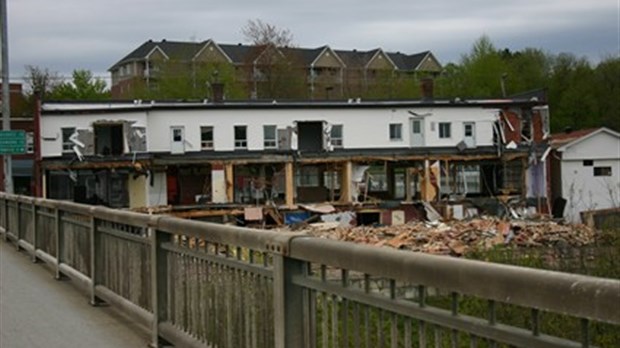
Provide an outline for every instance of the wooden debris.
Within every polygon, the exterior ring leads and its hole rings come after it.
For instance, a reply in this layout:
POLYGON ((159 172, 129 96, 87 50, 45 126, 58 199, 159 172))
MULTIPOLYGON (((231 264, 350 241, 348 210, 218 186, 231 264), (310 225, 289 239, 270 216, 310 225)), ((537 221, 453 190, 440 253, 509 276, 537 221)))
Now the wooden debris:
POLYGON ((507 245, 519 247, 553 246, 559 243, 564 245, 579 246, 590 244, 594 241, 595 235, 594 230, 584 225, 565 225, 549 220, 503 220, 493 217, 484 217, 465 221, 437 222, 432 223, 418 222, 412 222, 404 225, 375 227, 365 226, 350 227, 321 224, 320 227, 310 223, 303 231, 313 236, 395 248, 429 253, 460 256, 473 249, 484 250, 500 245, 507 245))

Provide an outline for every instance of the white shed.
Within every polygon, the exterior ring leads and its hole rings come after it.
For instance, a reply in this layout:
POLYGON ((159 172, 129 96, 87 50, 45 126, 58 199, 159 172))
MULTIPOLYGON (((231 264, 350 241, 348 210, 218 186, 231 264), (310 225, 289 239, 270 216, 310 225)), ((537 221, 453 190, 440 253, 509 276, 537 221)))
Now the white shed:
POLYGON ((580 213, 584 211, 614 208, 620 207, 620 133, 607 128, 601 128, 562 133, 552 135, 551 145, 555 151, 553 156, 552 179, 553 197, 563 197, 566 201, 564 216, 570 222, 581 222, 580 213))

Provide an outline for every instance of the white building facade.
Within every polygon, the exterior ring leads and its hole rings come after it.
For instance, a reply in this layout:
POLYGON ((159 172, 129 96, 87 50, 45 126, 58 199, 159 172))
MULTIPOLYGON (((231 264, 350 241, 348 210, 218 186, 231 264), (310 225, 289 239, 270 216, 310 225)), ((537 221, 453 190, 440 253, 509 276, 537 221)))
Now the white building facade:
POLYGON ((492 192, 521 190, 524 166, 534 147, 529 143, 507 145, 507 139, 520 139, 519 121, 506 124, 509 117, 531 124, 541 104, 534 100, 479 100, 466 102, 445 101, 375 102, 233 103, 170 103, 148 102, 93 104, 44 104, 41 119, 41 154, 47 191, 50 198, 73 199, 115 206, 138 207, 171 204, 188 204, 205 200, 212 203, 259 202, 273 198, 290 207, 297 202, 357 200, 356 186, 370 186, 370 193, 401 200, 434 199, 443 194, 475 188, 473 194, 483 194, 483 179, 493 183, 492 192), (350 184, 357 167, 369 169, 367 183, 350 184), (64 191, 66 187, 78 187, 74 192, 64 191), (267 186, 272 191, 262 194, 267 186))
POLYGON ((608 128, 599 128, 581 136, 577 137, 556 146, 557 155, 559 162, 559 172, 555 173, 556 179, 561 179, 561 192, 556 192, 555 196, 560 196, 566 200, 566 205, 564 211, 564 217, 571 222, 581 222, 581 213, 585 211, 599 210, 620 207, 620 134, 608 128))

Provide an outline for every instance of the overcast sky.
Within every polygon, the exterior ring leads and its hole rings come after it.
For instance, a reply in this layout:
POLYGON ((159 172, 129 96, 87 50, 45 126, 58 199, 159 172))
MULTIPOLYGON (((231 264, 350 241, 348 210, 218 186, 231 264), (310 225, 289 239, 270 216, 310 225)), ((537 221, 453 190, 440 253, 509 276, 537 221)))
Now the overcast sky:
POLYGON ((381 47, 385 50, 409 53, 431 50, 443 64, 459 61, 461 54, 468 52, 475 40, 486 33, 497 47, 517 50, 527 47, 541 48, 551 53, 570 52, 596 63, 607 57, 620 55, 620 0, 477 0, 455 1, 383 0, 375 1, 353 0, 310 1, 258 0, 251 1, 163 0, 7 0, 8 6, 10 72, 12 77, 24 76, 24 65, 38 65, 67 76, 76 68, 92 70, 96 75, 109 76, 106 69, 148 39, 159 40, 201 41, 211 38, 220 43, 238 43, 244 41, 240 30, 249 19, 258 19, 292 31, 295 45, 303 47, 317 47, 327 44, 333 48, 366 50, 381 47))

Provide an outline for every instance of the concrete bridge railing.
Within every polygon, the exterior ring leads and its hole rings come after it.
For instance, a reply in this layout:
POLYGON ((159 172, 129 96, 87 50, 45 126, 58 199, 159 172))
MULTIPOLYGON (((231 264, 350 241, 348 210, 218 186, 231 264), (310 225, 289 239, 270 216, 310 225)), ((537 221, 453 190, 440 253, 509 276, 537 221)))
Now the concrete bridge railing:
POLYGON ((93 305, 103 301, 118 307, 152 330, 152 344, 168 343, 181 347, 418 347, 505 346, 532 347, 588 347, 599 332, 620 330, 620 281, 393 250, 311 237, 300 234, 251 229, 115 210, 106 208, 0 193, 0 225, 4 238, 29 253, 34 261, 43 261, 54 269, 56 278, 68 277, 87 292, 93 305), (565 327, 561 335, 552 335, 548 331, 559 322, 565 327))

